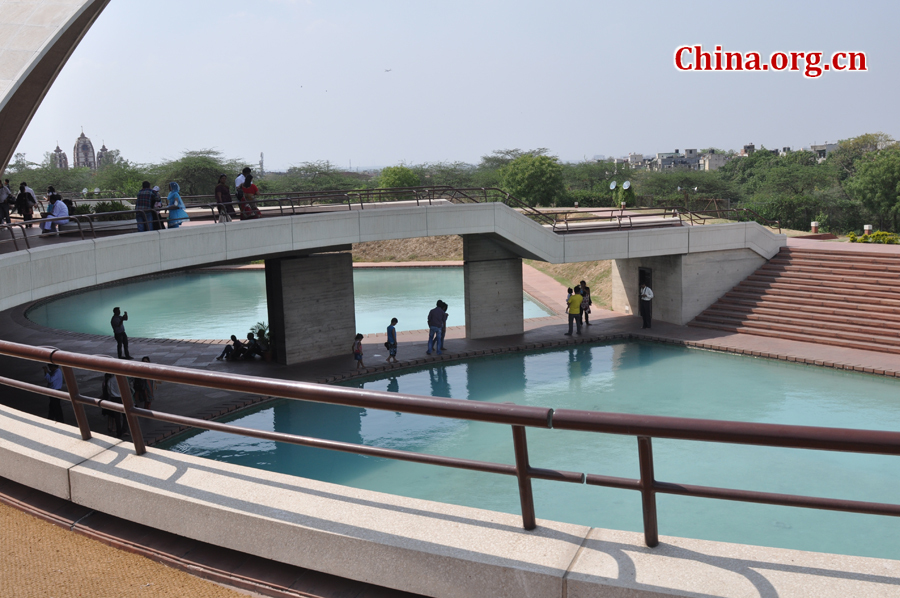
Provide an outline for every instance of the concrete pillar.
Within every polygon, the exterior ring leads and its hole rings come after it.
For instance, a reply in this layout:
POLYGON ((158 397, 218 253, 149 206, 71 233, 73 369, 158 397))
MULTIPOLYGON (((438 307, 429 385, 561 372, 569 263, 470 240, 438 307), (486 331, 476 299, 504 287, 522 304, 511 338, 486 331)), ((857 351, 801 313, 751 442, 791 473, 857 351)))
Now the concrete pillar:
POLYGON ((639 316, 638 296, 639 292, 638 268, 648 268, 652 271, 653 309, 653 319, 679 325, 685 325, 767 262, 763 257, 749 249, 738 249, 687 254, 613 260, 612 273, 612 310, 639 316))
POLYGON ((307 257, 266 259, 266 287, 270 330, 273 332, 276 357, 279 363, 288 365, 319 358, 350 354, 350 350, 356 331, 352 257, 349 253, 312 255, 307 257))
POLYGON ((471 339, 486 338, 524 333, 522 258, 484 235, 463 235, 466 336, 471 339))

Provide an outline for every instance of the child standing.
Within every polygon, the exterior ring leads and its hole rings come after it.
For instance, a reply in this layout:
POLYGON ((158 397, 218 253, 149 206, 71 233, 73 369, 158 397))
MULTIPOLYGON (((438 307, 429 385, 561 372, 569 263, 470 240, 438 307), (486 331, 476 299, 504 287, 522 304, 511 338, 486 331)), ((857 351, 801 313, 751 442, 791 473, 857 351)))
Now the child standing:
POLYGON ((365 367, 363 361, 363 350, 362 343, 363 335, 360 333, 358 333, 355 338, 352 348, 354 357, 357 363, 356 369, 359 369, 365 367))
POLYGON ((389 363, 393 360, 394 363, 396 363, 397 344, 396 331, 395 327, 398 322, 398 318, 392 318, 390 325, 387 328, 387 338, 386 347, 389 351, 389 356, 386 361, 389 363))
POLYGON ((573 289, 568 287, 567 292, 568 292, 566 302, 567 310, 568 312, 568 308, 569 302, 573 294, 573 289))

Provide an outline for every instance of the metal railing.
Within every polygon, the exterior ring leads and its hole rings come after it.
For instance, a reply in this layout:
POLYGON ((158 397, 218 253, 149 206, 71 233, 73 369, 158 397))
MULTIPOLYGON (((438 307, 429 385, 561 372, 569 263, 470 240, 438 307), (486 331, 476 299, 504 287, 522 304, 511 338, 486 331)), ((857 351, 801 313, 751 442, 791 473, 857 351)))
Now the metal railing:
POLYGON ((720 209, 696 211, 680 210, 676 210, 678 217, 689 222, 692 225, 701 224, 706 224, 706 220, 721 219, 730 219, 722 214, 735 214, 739 216, 738 221, 754 221, 770 228, 777 228, 780 235, 781 229, 780 221, 766 219, 753 210, 748 208, 723 208, 720 209), (749 218, 744 218, 749 215, 749 218))
POLYGON ((0 355, 61 366, 68 392, 59 391, 1 376, 1 385, 71 402, 83 440, 92 438, 84 405, 125 414, 136 455, 147 452, 138 418, 316 448, 517 477, 523 526, 527 531, 537 527, 531 481, 537 479, 632 490, 641 492, 645 541, 650 548, 658 545, 657 493, 735 501, 900 517, 900 505, 783 494, 662 482, 655 478, 652 438, 900 456, 900 432, 798 426, 639 415, 513 405, 419 396, 225 374, 96 356, 0 341, 0 355), (377 447, 277 432, 269 432, 135 407, 127 377, 131 377, 281 398, 507 425, 511 426, 515 464, 494 463, 377 447), (640 478, 633 479, 531 466, 525 427, 633 436, 637 438, 640 478), (82 395, 76 381, 74 368, 114 374, 121 391, 122 403, 82 395))
POLYGON ((639 226, 657 226, 661 224, 657 221, 649 221, 648 218, 659 217, 663 219, 668 218, 674 221, 678 212, 675 208, 649 208, 645 207, 623 208, 611 208, 592 208, 588 211, 573 211, 569 210, 555 211, 547 211, 541 212, 548 216, 553 216, 553 223, 550 229, 555 232, 570 232, 581 229, 587 232, 596 232, 596 227, 578 227, 579 224, 604 223, 616 223, 615 229, 626 229, 635 228, 635 218, 639 226))

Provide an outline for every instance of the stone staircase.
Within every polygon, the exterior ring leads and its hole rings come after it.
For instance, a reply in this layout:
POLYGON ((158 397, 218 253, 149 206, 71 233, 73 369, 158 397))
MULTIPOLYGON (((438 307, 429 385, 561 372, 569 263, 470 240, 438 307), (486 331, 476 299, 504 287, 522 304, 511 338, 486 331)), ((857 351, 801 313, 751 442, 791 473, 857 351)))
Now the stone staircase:
POLYGON ((689 323, 693 326, 808 342, 900 354, 900 254, 864 253, 809 249, 783 248, 776 256, 689 323))

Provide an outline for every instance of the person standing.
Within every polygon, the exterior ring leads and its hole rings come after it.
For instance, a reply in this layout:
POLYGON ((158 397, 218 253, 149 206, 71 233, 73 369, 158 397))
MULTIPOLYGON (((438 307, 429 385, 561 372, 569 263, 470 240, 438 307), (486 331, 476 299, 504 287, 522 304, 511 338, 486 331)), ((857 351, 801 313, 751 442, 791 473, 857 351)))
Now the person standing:
POLYGON ((0 183, 0 224, 11 224, 10 211, 15 202, 14 195, 9 186, 9 179, 6 179, 5 182, 0 183))
POLYGON ((353 354, 356 361, 356 369, 364 368, 363 357, 363 348, 362 344, 363 336, 361 333, 357 333, 352 347, 353 354))
POLYGON ((237 199, 240 200, 242 192, 242 186, 245 181, 247 176, 251 175, 252 170, 248 167, 244 167, 240 175, 236 178, 234 183, 236 196, 237 199))
POLYGON ((129 353, 127 335, 124 328, 124 321, 128 321, 128 315, 126 310, 123 315, 120 315, 120 308, 116 306, 113 310, 113 315, 110 322, 112 327, 117 345, 117 354, 119 359, 123 359, 123 347, 124 349, 124 359, 132 359, 129 353))
POLYGON ((443 351, 444 349, 444 341, 446 336, 446 332, 448 316, 448 304, 442 301, 440 306, 443 312, 444 312, 442 320, 441 332, 440 343, 440 350, 443 351))
POLYGON ((591 301, 590 289, 583 279, 580 283, 582 294, 582 312, 584 316, 584 321, 586 326, 590 326, 589 317, 591 311, 592 299, 591 301))
MULTIPOLYGON (((16 210, 22 217, 23 221, 29 221, 33 220, 33 209, 37 202, 34 192, 29 188, 25 182, 21 182, 19 192, 16 198, 16 210)), ((32 228, 33 225, 29 223, 26 228, 32 228)))
MULTIPOLYGON (((48 388, 56 390, 62 390, 63 380, 62 372, 56 364, 48 364, 43 367, 44 377, 47 384, 48 388)), ((61 399, 54 397, 49 397, 49 404, 48 419, 61 423, 65 423, 61 403, 61 399)))
MULTIPOLYGON (((54 187, 50 186, 48 189, 48 196, 49 206, 45 218, 67 218, 69 215, 68 208, 62 200, 61 196, 56 193, 54 187)), ((58 233, 58 226, 67 224, 69 220, 50 220, 41 223, 42 234, 58 233)))
POLYGON ((236 215, 233 205, 231 205, 232 200, 230 192, 227 186, 227 175, 221 174, 214 192, 219 216, 219 222, 230 222, 236 215))
POLYGON ((398 322, 398 318, 392 318, 390 325, 387 328, 387 338, 386 347, 389 351, 389 355, 386 361, 390 364, 393 359, 393 363, 397 363, 396 352, 397 354, 397 344, 396 329, 395 327, 398 322))
POLYGON ((138 232, 142 232, 154 230, 154 213, 158 220, 158 214, 154 210, 155 203, 159 201, 159 195, 151 189, 151 185, 149 181, 142 181, 142 189, 138 192, 135 204, 135 215, 138 232))
MULTIPOLYGON (((102 400, 122 403, 121 392, 116 377, 110 373, 106 373, 102 384, 101 395, 102 400)), ((124 414, 112 410, 102 409, 101 413, 107 417, 107 430, 109 434, 115 434, 117 438, 122 436, 124 432, 124 414)))
POLYGON ((651 289, 644 283, 640 283, 640 304, 639 308, 642 321, 642 329, 651 329, 652 309, 652 300, 654 295, 651 289))
POLYGON ((170 192, 167 198, 168 204, 168 228, 173 229, 177 228, 184 222, 189 221, 189 217, 185 209, 185 205, 182 200, 180 194, 180 188, 177 182, 170 182, 169 185, 170 192))
POLYGON ((261 213, 255 202, 256 197, 259 193, 259 189, 253 182, 253 174, 247 174, 241 188, 240 205, 242 214, 240 219, 257 219, 261 217, 261 213))
MULTIPOLYGON (((136 406, 142 406, 146 409, 150 409, 155 393, 155 389, 156 381, 142 378, 135 378, 133 383, 134 393, 134 401, 136 406)), ((150 363, 150 357, 144 356, 141 361, 145 363, 150 363)))
POLYGON ((580 335, 582 326, 580 317, 581 313, 581 305, 583 298, 581 294, 581 288, 577 286, 573 289, 573 293, 569 299, 567 312, 568 316, 568 332, 564 334, 567 336, 572 336, 573 330, 573 324, 577 324, 577 334, 580 335))
POLYGON ((444 301, 438 300, 435 307, 428 313, 427 322, 429 329, 428 346, 426 354, 431 355, 433 348, 437 348, 437 356, 442 354, 440 347, 441 333, 444 322, 444 312, 441 307, 444 301))

